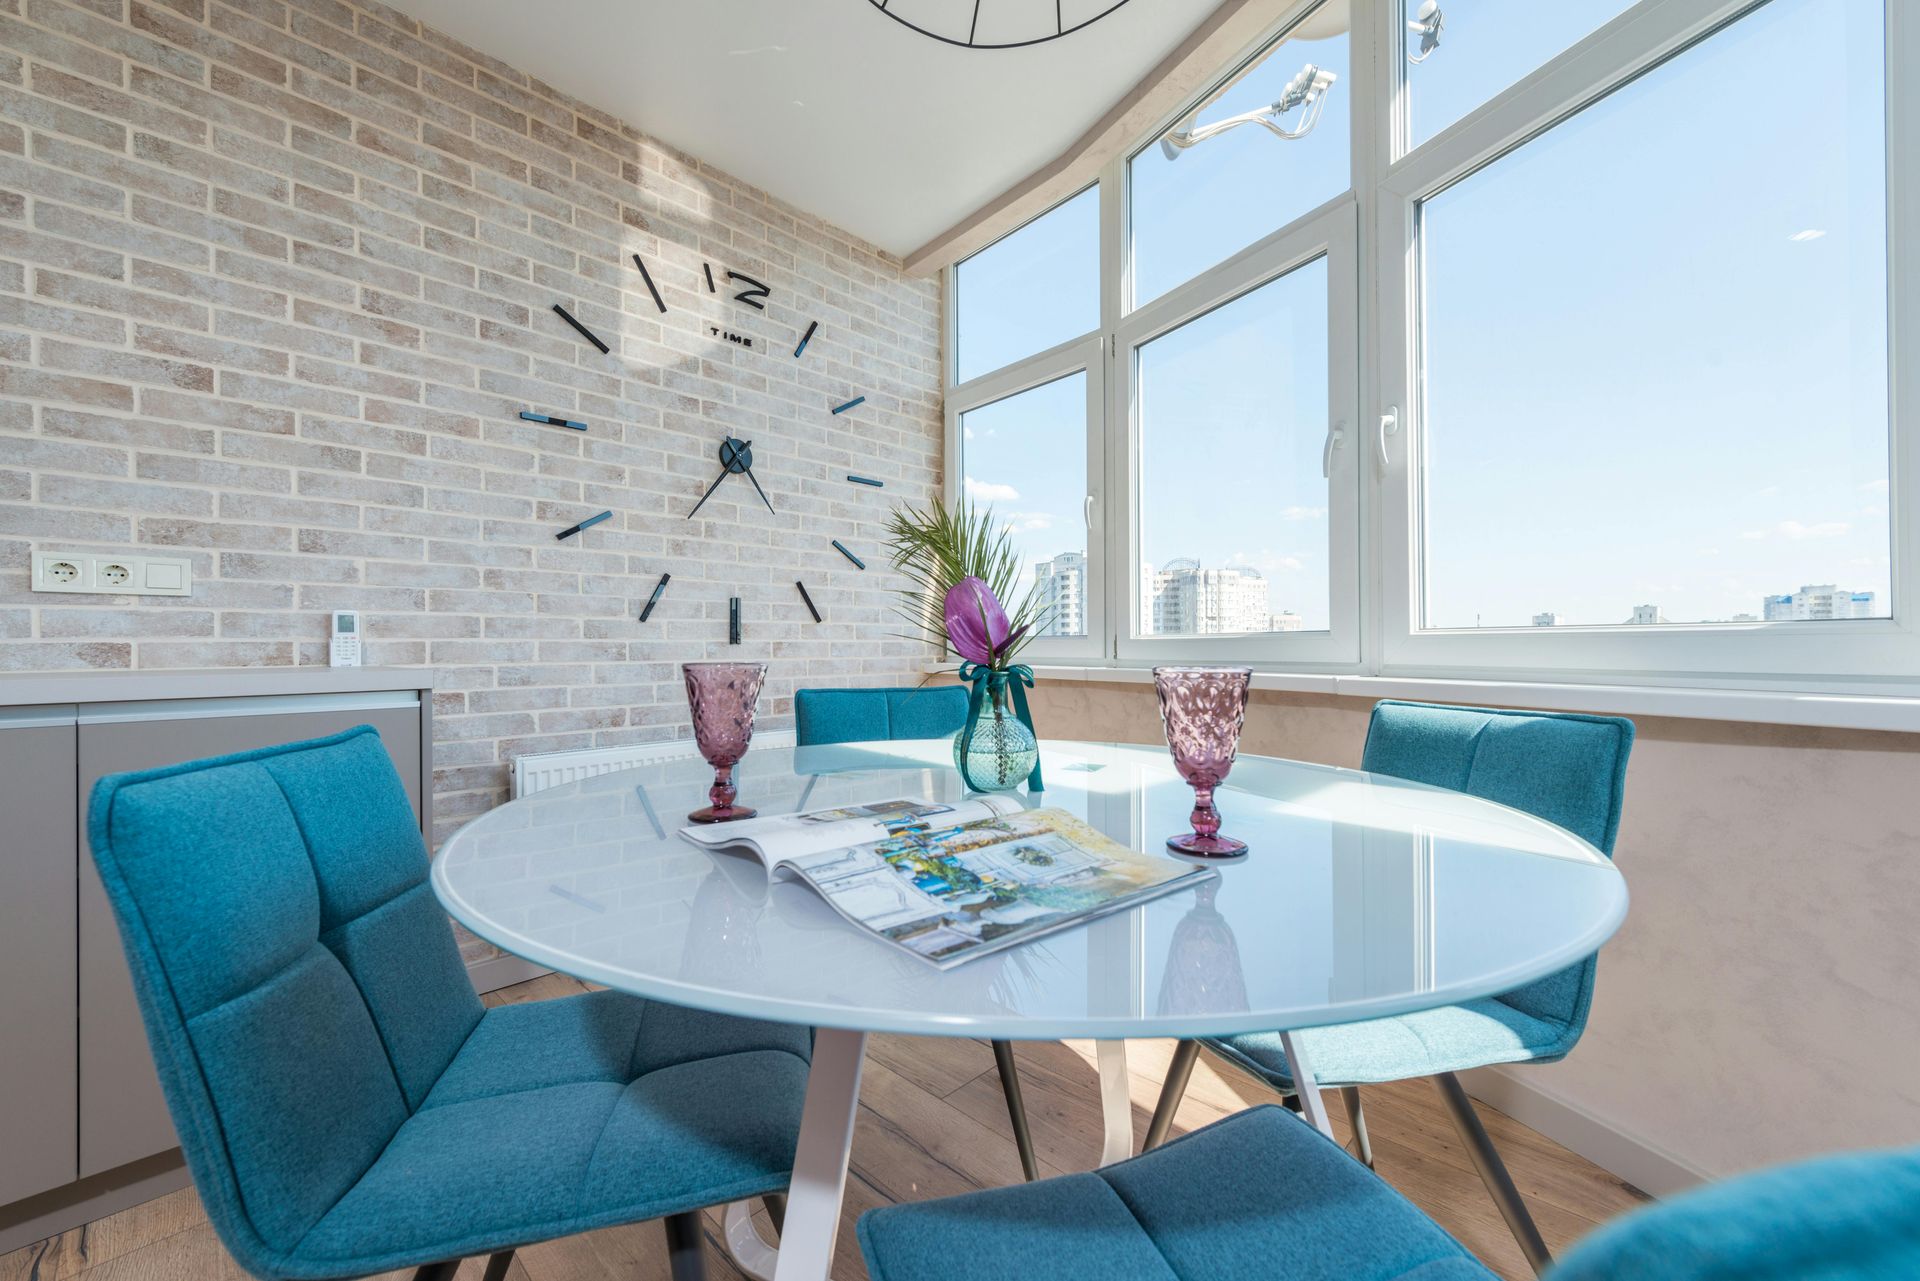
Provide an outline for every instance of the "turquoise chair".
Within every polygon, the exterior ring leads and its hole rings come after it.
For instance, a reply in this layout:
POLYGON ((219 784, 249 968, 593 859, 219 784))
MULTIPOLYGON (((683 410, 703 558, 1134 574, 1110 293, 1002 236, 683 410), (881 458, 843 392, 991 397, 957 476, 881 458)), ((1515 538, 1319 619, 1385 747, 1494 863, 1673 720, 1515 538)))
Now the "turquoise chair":
POLYGON ((795 693, 796 740, 800 746, 949 737, 963 727, 968 707, 968 690, 958 685, 854 689, 801 689, 795 693))
MULTIPOLYGON (((962 729, 968 709, 968 691, 959 685, 858 689, 800 689, 795 694, 796 742, 801 747, 826 744, 948 737, 962 729)), ((1037 1165, 1010 1041, 992 1041, 992 1047, 1024 1175, 1029 1182, 1037 1178, 1037 1165)))
MULTIPOLYGON (((1373 1165, 1359 1086, 1431 1076, 1485 1184, 1536 1274, 1552 1261, 1543 1240, 1457 1077, 1457 1071, 1496 1064, 1557 1061, 1570 1051, 1583 1033, 1591 1002, 1596 965, 1593 956, 1577 965, 1496 997, 1399 1016, 1296 1032, 1320 1085, 1340 1088, 1363 1164, 1373 1165)), ((1579 835, 1611 858, 1620 819, 1625 772, 1635 732, 1629 720, 1558 713, 1495 710, 1385 701, 1374 708, 1363 753, 1362 769, 1484 797, 1545 819, 1579 835)), ((1201 1045, 1289 1097, 1295 1086, 1277 1032, 1184 1041, 1176 1049, 1145 1143, 1150 1148, 1165 1139, 1201 1045)))
POLYGON ((224 1245, 246 1270, 262 1277, 318 1281, 415 1267, 417 1281, 446 1281, 464 1257, 488 1254, 487 1281, 505 1278, 514 1246, 613 1225, 664 1217, 676 1278, 700 1276, 701 1207, 784 1191, 789 1180, 810 1056, 809 1030, 704 1014, 606 992, 483 1010, 469 983, 448 922, 427 883, 428 858, 402 786, 373 728, 362 727, 333 737, 101 780, 90 798, 89 840, 119 926, 160 1079, 200 1197, 224 1245))
MULTIPOLYGON (((1004 1281, 1007 1277, 1042 1276, 1057 1281, 1489 1281, 1494 1275, 1418 1209, 1298 1118, 1270 1105, 1241 1113, 1130 1160, 1095 1172, 867 1212, 857 1228, 873 1281, 1004 1281)), ((1630 1214, 1596 1231, 1547 1272, 1547 1281, 1903 1281, 1920 1276, 1920 1147, 1828 1158, 1730 1180, 1630 1214)))

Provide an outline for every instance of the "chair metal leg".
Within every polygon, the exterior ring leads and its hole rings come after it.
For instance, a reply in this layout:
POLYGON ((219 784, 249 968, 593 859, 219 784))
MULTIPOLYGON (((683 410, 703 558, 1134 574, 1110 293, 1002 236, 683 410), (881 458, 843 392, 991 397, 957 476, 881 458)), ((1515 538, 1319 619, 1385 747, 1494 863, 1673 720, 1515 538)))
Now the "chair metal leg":
POLYGON ((1349 1120, 1353 1136, 1354 1154, 1369 1170, 1376 1168, 1367 1129, 1361 1096, 1358 1086, 1341 1086, 1340 1092, 1349 1120))
POLYGON ((492 1254, 488 1260, 482 1281, 506 1281, 514 1256, 514 1251, 508 1250, 492 1254))
POLYGON ((416 1270, 412 1281, 453 1281, 462 1260, 455 1260, 423 1265, 416 1270))
POLYGON ((768 1193, 762 1199, 776 1233, 782 1232, 784 1229, 787 1201, 786 1195, 782 1193, 768 1193))
POLYGON ((994 1039, 992 1047, 1025 1180, 1031 1182, 1037 1179, 1037 1169, 1011 1042, 994 1039))
POLYGON ((705 1281, 703 1229, 699 1212, 692 1211, 668 1216, 664 1220, 672 1281, 705 1281))
POLYGON ((1433 1078, 1453 1122, 1467 1149, 1468 1154, 1535 1274, 1542 1275, 1552 1262, 1551 1255, 1505 1166, 1477 1115, 1470 1099, 1454 1073, 1446 1072, 1433 1078))
POLYGON ((1152 1150, 1164 1142, 1185 1093, 1201 1045, 1197 1040, 1181 1040, 1177 1044, 1141 1150, 1152 1150))

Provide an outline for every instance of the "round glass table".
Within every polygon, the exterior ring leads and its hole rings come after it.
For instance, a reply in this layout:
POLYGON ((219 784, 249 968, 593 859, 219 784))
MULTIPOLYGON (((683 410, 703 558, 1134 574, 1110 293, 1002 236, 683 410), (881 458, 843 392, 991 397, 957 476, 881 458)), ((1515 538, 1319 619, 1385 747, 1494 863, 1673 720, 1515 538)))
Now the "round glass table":
MULTIPOLYGON (((1628 906, 1624 880, 1589 843, 1536 817, 1475 797, 1361 772, 1242 754, 1218 796, 1225 833, 1249 842, 1250 853, 1200 885, 945 971, 854 928, 801 882, 769 879, 752 855, 708 852, 676 835, 705 797, 712 770, 697 758, 668 761, 540 791, 500 806, 461 829, 433 860, 433 887, 450 914, 481 939, 552 969, 652 1000, 819 1029, 778 1255, 755 1237, 744 1205, 729 1208, 728 1245, 749 1273, 784 1280, 827 1277, 846 1176, 866 1033, 874 1031, 1014 1040, 1095 1039, 1107 1122, 1106 1161, 1125 1156, 1131 1143, 1123 1039, 1291 1030, 1415 1011, 1505 992, 1590 955, 1615 932, 1628 906)), ((765 815, 904 797, 952 802, 965 794, 945 739, 751 751, 736 770, 741 800, 765 815)), ((1163 851, 1166 836, 1185 831, 1192 798, 1163 747, 1043 742, 1047 789, 1025 803, 1063 808, 1134 849, 1163 851)), ((1308 1120, 1330 1130, 1311 1072, 1291 1037, 1283 1037, 1308 1120)))

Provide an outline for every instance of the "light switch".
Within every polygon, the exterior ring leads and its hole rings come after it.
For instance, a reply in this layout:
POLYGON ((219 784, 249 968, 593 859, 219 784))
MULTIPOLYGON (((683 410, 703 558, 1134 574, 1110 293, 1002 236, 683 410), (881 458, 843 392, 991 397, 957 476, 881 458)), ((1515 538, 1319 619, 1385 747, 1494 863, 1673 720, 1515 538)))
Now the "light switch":
POLYGON ((185 567, 180 564, 155 562, 147 562, 144 566, 144 577, 143 586, 150 590, 159 591, 178 591, 185 587, 185 567))

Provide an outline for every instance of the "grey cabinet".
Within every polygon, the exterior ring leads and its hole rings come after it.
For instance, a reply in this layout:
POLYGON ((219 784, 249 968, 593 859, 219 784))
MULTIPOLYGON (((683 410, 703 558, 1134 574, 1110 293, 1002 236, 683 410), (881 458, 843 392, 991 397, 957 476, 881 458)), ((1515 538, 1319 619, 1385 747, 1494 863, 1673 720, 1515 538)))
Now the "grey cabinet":
MULTIPOLYGON (((421 729, 419 705, 368 706, 365 699, 348 698, 344 706, 330 706, 328 695, 299 698, 196 700, 174 704, 105 704, 80 708, 78 734, 78 819, 84 832, 86 800, 100 777, 323 736, 367 723, 377 728, 405 783, 417 817, 421 812, 421 729)), ((79 1175, 93 1175, 178 1146, 149 1051, 114 917, 91 857, 80 859, 78 900, 79 1108, 79 1175)))
POLYGON ((178 1167, 177 1144, 157 1078, 114 918, 86 842, 87 807, 92 786, 105 775, 158 767, 327 735, 366 723, 377 728, 425 832, 430 826, 431 691, 426 673, 375 669, 291 669, 275 672, 121 674, 117 677, 0 677, 0 1252, 155 1195, 153 1170, 178 1167))
POLYGON ((0 1204, 11 1203, 73 1181, 77 1176, 76 1151, 78 1045, 74 1006, 76 975, 75 868, 79 837, 74 822, 76 726, 73 706, 0 710, 0 977, 0 1131, 0 1204))

